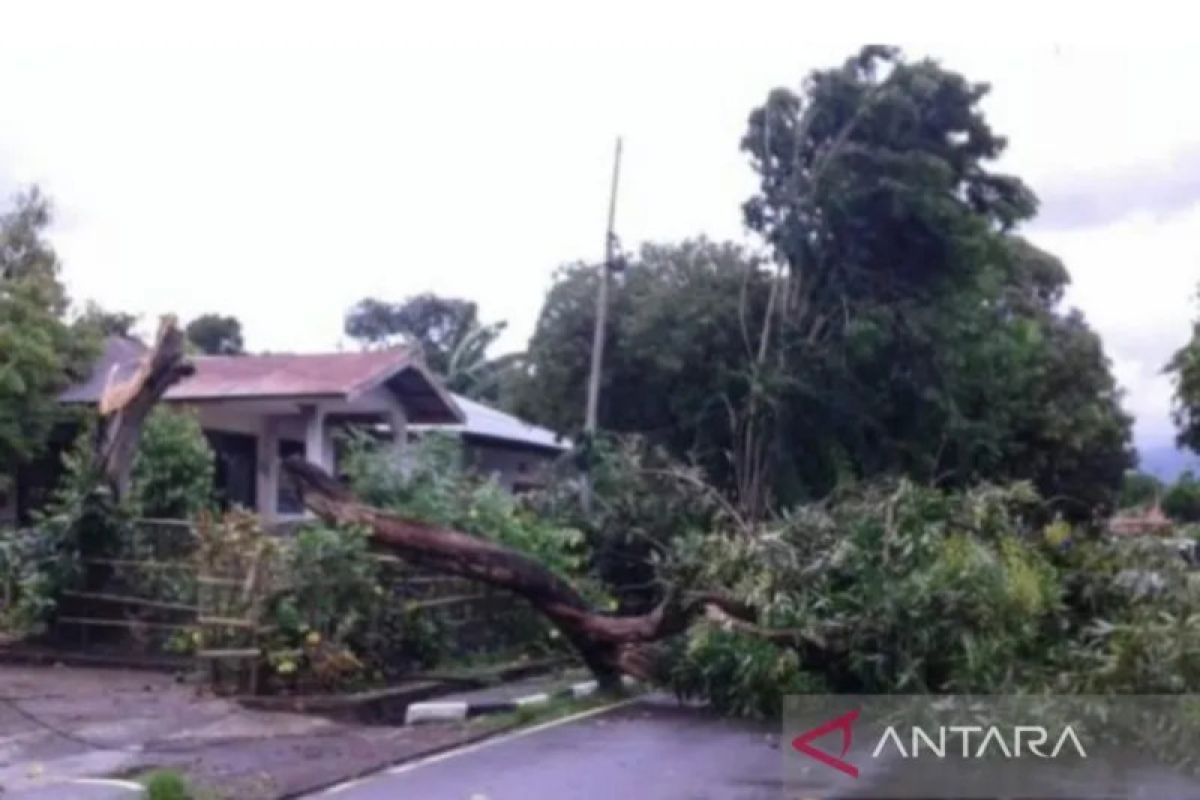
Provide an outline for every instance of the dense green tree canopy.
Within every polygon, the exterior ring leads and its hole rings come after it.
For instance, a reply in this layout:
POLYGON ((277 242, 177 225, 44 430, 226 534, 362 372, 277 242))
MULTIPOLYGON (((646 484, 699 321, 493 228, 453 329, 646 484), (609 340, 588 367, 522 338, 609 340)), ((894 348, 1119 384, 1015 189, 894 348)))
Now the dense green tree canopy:
POLYGON ((1172 377, 1174 384, 1174 400, 1173 416, 1177 429, 1177 444, 1200 454, 1200 318, 1193 323, 1190 340, 1175 353, 1165 369, 1172 377))
MULTIPOLYGON (((1059 310, 1068 275, 1061 262, 1015 235, 1015 225, 1034 214, 1036 199, 1019 179, 990 170, 1005 141, 990 129, 978 105, 987 90, 930 61, 907 63, 892 49, 870 47, 841 67, 812 74, 800 93, 777 89, 751 116, 743 144, 760 179, 759 189, 745 205, 745 222, 766 241, 770 257, 764 265, 734 246, 700 242, 646 248, 615 289, 606 357, 601 422, 609 430, 639 432, 698 462, 734 496, 746 489, 737 461, 757 446, 774 502, 787 503, 826 492, 846 481, 899 472, 948 485, 1027 477, 1064 512, 1083 517, 1112 503, 1131 458, 1129 424, 1099 339, 1079 313, 1059 310)), ((519 410, 563 430, 579 429, 594 310, 595 271, 577 266, 563 269, 550 292, 531 343, 525 388, 517 393, 519 410)))
POLYGON ((1175 482, 1166 491, 1162 499, 1162 509, 1172 519, 1180 522, 1191 523, 1200 522, 1200 481, 1191 470, 1182 473, 1175 482))
POLYGON ((1161 499, 1164 488, 1163 482, 1153 475, 1145 472, 1131 470, 1126 473, 1123 481, 1118 506, 1123 509, 1144 508, 1150 506, 1161 499))
MULTIPOLYGON (((741 247, 699 239, 675 245, 647 245, 626 266, 611 297, 606 364, 602 376, 600 420, 608 431, 644 433, 673 452, 704 465, 716 476, 727 472, 730 405, 740 403, 746 390, 744 365, 753 347, 744 323, 761 316, 767 293, 767 276, 758 260, 741 247)), ((581 428, 590 358, 598 274, 595 268, 579 264, 561 268, 547 297, 527 354, 529 369, 514 388, 514 410, 559 431, 576 431, 581 428)))
POLYGON ((51 427, 60 414, 55 397, 83 368, 94 353, 95 341, 84 335, 74 335, 64 318, 69 302, 59 276, 60 263, 44 235, 52 216, 49 202, 36 188, 16 197, 11 209, 0 216, 0 477, 41 451, 51 427))
POLYGON ((114 336, 126 337, 131 335, 133 327, 138 323, 138 315, 123 312, 109 311, 93 301, 87 301, 83 311, 76 319, 74 323, 77 329, 88 331, 99 338, 114 336))
POLYGON ((506 372, 514 362, 514 357, 491 359, 487 353, 506 327, 505 322, 483 324, 479 321, 477 304, 471 301, 427 293, 410 297, 399 303, 391 303, 372 298, 364 298, 346 313, 344 327, 345 333, 365 346, 387 346, 401 342, 417 349, 428 367, 442 377, 449 389, 480 399, 496 399, 506 372))
POLYGON ((210 313, 199 316, 188 323, 185 330, 188 341, 201 352, 208 355, 242 355, 245 349, 240 321, 236 317, 210 313))

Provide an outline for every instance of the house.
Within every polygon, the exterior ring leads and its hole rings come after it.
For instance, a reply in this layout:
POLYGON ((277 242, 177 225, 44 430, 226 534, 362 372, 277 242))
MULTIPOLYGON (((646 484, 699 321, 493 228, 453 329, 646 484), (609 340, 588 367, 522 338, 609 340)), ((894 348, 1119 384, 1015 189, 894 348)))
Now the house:
MULTIPOLYGON (((355 352, 191 357, 196 372, 169 388, 162 401, 194 411, 216 455, 216 492, 223 505, 256 509, 266 520, 281 520, 304 512, 289 482, 281 479, 281 459, 298 454, 336 474, 337 431, 361 425, 389 438, 395 447, 398 467, 410 440, 428 430, 446 430, 461 435, 468 466, 490 475, 509 490, 520 491, 538 483, 544 464, 567 448, 552 433, 475 402, 450 395, 416 357, 405 348, 355 352)), ((65 390, 58 399, 66 405, 96 405, 109 382, 129 377, 146 351, 145 345, 131 338, 109 337, 88 379, 65 390)), ((7 511, 9 517, 23 518, 44 498, 57 473, 58 451, 19 478, 7 511)), ((6 514, 0 502, 0 520, 6 514)))
POLYGON ((1120 536, 1165 535, 1170 534, 1172 527, 1172 522, 1163 512, 1157 499, 1152 506, 1125 510, 1113 516, 1109 521, 1107 527, 1108 532, 1120 536))
POLYGON ((489 476, 509 491, 519 493, 539 487, 545 482, 549 465, 571 448, 572 443, 554 432, 459 395, 451 394, 452 398, 466 418, 460 423, 433 425, 414 424, 409 428, 418 434, 426 429, 458 433, 462 438, 467 466, 481 474, 489 476))

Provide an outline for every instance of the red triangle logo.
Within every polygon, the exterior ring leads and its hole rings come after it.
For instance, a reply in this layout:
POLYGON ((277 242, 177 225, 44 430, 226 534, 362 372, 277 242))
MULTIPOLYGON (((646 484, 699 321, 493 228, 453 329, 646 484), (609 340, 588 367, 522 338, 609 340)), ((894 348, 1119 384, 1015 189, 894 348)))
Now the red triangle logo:
POLYGON ((852 745, 853 735, 852 726, 859 716, 860 710, 854 710, 830 720, 801 734, 792 740, 792 747, 797 751, 817 761, 854 778, 859 777, 859 770, 855 765, 843 760, 852 745), (813 747, 810 743, 839 729, 842 734, 842 747, 839 756, 834 756, 827 752, 813 747))

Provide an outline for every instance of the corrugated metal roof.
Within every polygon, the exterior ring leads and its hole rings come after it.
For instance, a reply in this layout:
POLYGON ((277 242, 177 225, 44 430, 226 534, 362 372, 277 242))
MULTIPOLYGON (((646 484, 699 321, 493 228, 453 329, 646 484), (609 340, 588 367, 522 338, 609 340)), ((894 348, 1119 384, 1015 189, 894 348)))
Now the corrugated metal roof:
MULTIPOLYGON (((349 399, 376 386, 387 385, 404 404, 411 421, 425 423, 456 423, 463 419, 450 396, 411 354, 401 347, 387 350, 315 354, 283 354, 191 357, 195 372, 169 389, 165 396, 167 401, 190 402, 238 399, 334 398, 349 399)), ((133 373, 146 347, 136 340, 111 336, 87 381, 68 388, 59 398, 65 403, 97 403, 110 378, 124 379, 133 373)))
POLYGON ((166 398, 174 400, 200 400, 251 397, 348 397, 379 384, 392 375, 414 364, 407 350, 393 349, 389 350, 319 354, 284 354, 229 356, 196 356, 191 359, 196 368, 195 373, 169 389, 166 398))
POLYGON ((457 425, 428 426, 432 429, 455 431, 470 435, 559 451, 569 450, 573 444, 569 440, 550 430, 527 422, 519 418, 457 394, 451 395, 466 417, 465 422, 457 425))

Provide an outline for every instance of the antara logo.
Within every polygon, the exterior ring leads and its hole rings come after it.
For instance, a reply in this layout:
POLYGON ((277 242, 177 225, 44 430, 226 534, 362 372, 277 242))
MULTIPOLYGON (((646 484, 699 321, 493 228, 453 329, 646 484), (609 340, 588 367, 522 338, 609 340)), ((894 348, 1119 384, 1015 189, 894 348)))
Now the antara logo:
MULTIPOLYGON (((895 726, 888 726, 880 736, 870 756, 874 760, 892 751, 905 759, 927 756, 943 760, 950 753, 965 759, 979 759, 992 755, 1001 755, 1006 758, 1057 758, 1065 750, 1072 750, 1081 759, 1087 759, 1087 753, 1073 728, 1068 725, 1054 736, 1043 726, 1014 726, 1008 729, 997 726, 953 725, 927 729, 912 725, 904 737, 895 726)), ((858 766, 844 759, 853 744, 853 726, 860 716, 860 710, 854 710, 823 723, 792 739, 792 747, 798 752, 853 778, 860 776, 858 766), (813 746, 813 742, 836 731, 841 733, 841 749, 837 756, 813 746)))
POLYGON ((792 742, 792 747, 803 754, 854 778, 860 775, 857 767, 843 759, 852 745, 853 737, 853 723, 859 718, 860 710, 854 710, 830 720, 796 737, 792 742), (820 738, 836 730, 840 730, 842 734, 842 744, 840 757, 835 757, 824 751, 817 749, 810 744, 814 740, 820 738))

